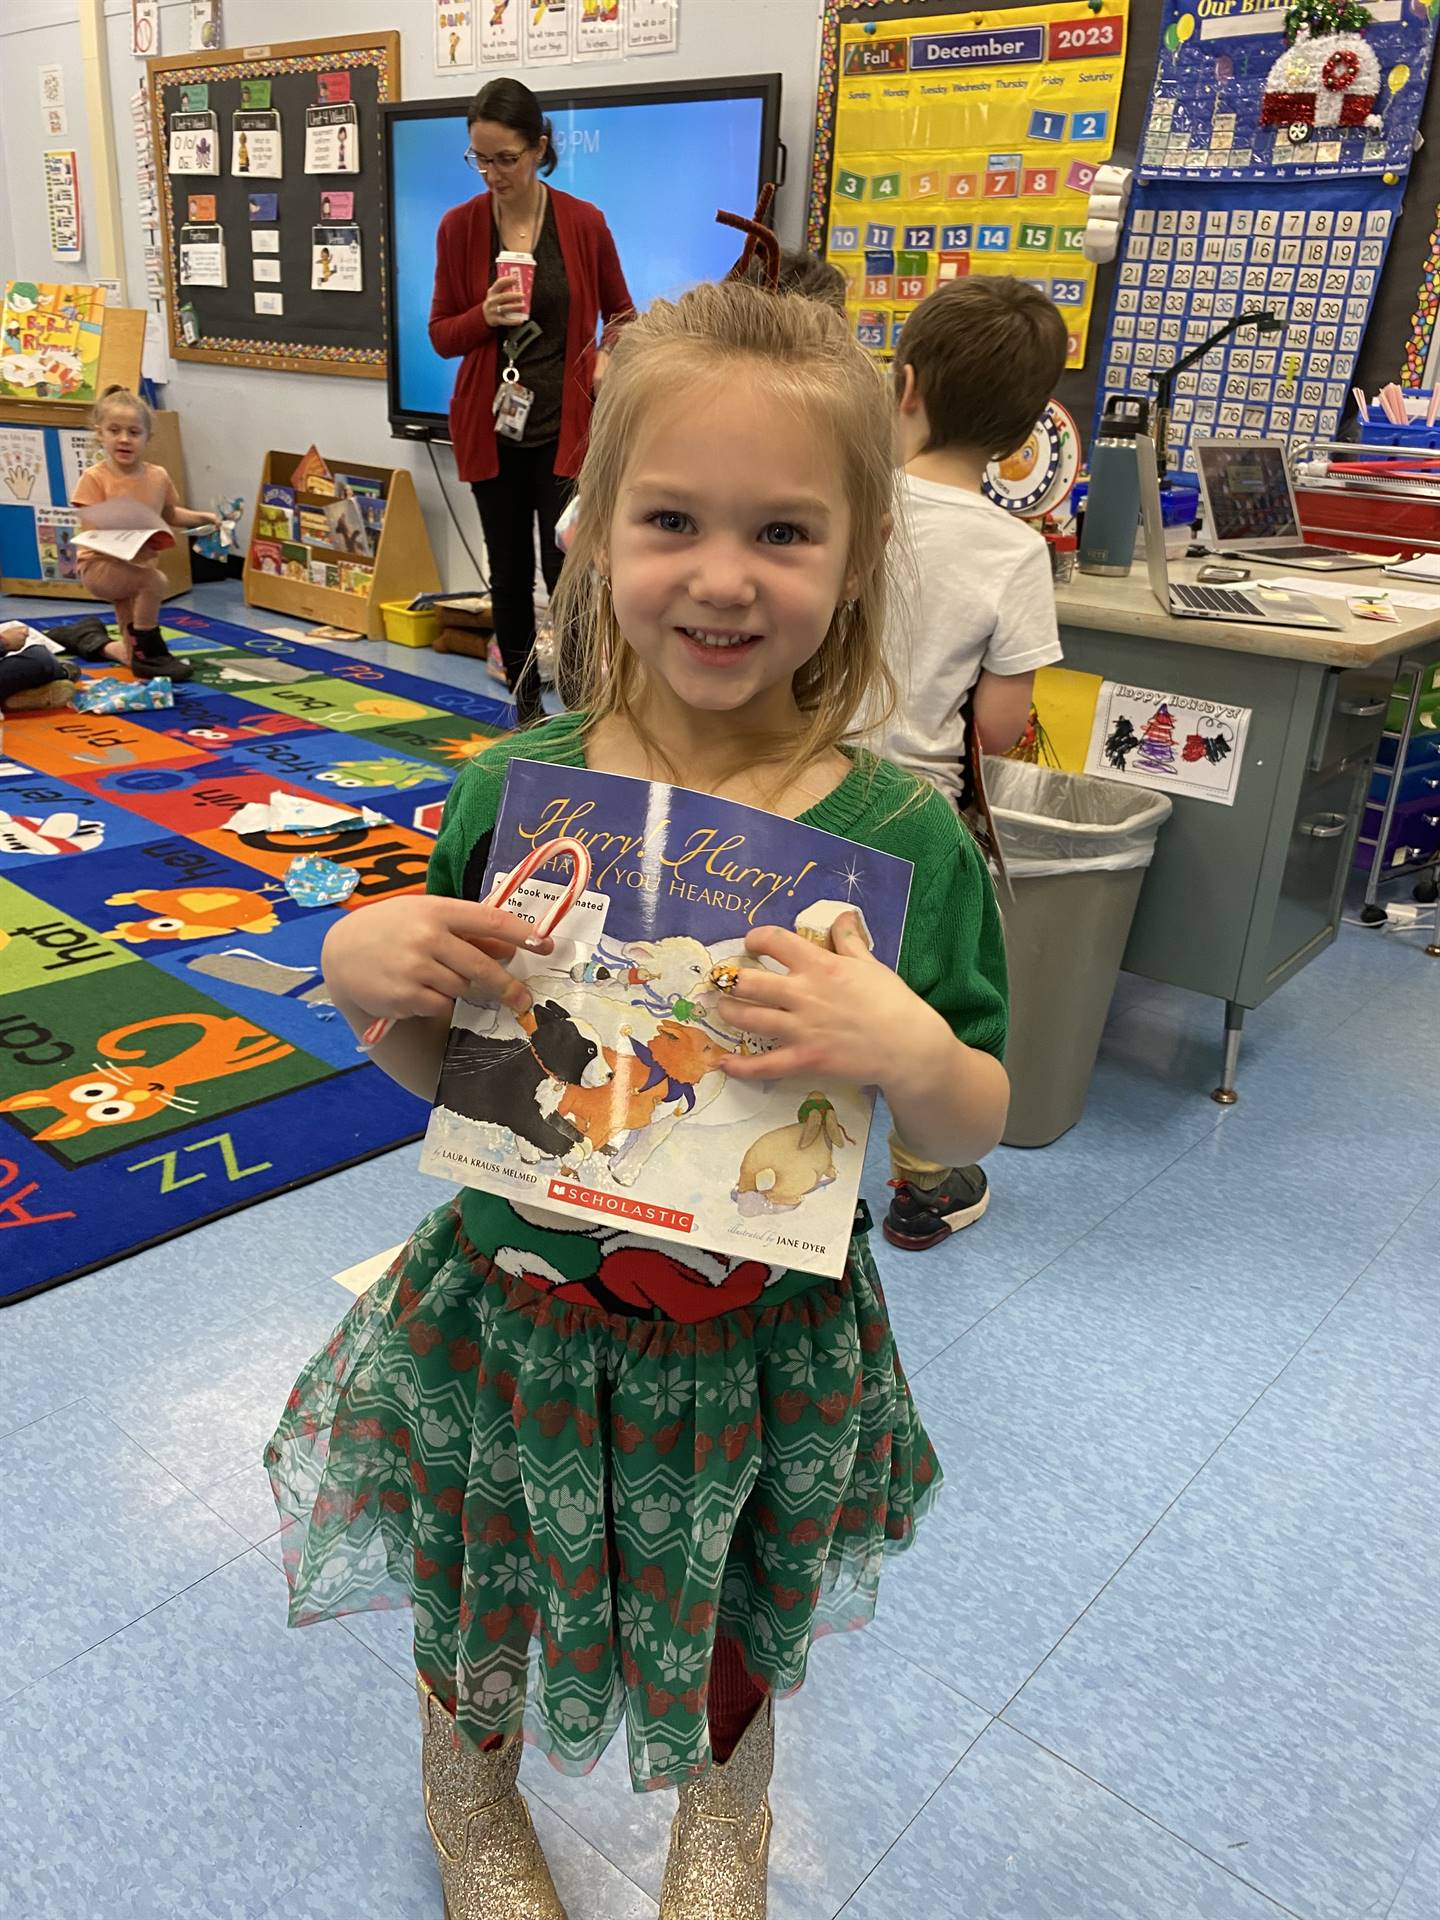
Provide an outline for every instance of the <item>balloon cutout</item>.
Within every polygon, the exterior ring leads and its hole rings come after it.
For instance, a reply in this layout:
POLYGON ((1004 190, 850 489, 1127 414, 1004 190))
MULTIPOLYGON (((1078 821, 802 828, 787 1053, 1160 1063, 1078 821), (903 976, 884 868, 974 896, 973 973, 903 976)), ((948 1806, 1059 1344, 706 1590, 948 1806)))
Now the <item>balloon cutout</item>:
POLYGON ((1387 88, 1392 96, 1398 94, 1407 83, 1410 78, 1410 68, 1402 62, 1391 69, 1387 77, 1387 88))

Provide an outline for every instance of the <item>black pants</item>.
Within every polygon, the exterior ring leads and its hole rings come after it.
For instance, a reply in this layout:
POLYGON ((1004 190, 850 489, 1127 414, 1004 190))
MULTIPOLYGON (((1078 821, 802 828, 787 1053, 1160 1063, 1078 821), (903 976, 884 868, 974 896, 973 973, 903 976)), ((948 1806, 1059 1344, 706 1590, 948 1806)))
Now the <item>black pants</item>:
POLYGON ((521 725, 537 717, 541 710, 540 681, 534 658, 534 531, 539 525, 541 570, 548 590, 554 593, 564 560, 555 540, 555 526, 567 503, 573 482, 555 473, 556 441, 529 446, 499 439, 499 473, 492 479, 472 484, 486 544, 496 638, 521 725))

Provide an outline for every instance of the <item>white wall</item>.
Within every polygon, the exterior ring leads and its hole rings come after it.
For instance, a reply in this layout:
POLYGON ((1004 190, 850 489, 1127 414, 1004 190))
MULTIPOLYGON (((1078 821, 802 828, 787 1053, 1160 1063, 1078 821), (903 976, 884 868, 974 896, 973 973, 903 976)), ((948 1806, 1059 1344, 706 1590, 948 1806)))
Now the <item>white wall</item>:
MULTIPOLYGON (((334 460, 408 465, 413 471, 443 578, 453 588, 473 582, 473 571, 449 521, 424 448, 389 436, 384 383, 175 363, 165 402, 179 411, 192 501, 206 506, 225 494, 242 493, 253 507, 262 455, 273 446, 316 444, 334 460)), ((539 88, 637 83, 776 70, 784 75, 781 135, 789 150, 789 181, 781 196, 778 226, 787 243, 798 243, 804 224, 818 59, 819 0, 681 0, 679 52, 672 56, 516 71, 539 88)), ((0 193, 7 189, 12 245, 0 210, 0 260, 25 277, 55 278, 49 255, 41 156, 46 144, 41 127, 36 67, 57 59, 65 65, 71 144, 80 158, 87 246, 84 274, 102 272, 93 242, 90 164, 76 0, 0 0, 0 193)), ((434 71, 431 4, 421 0, 223 0, 224 39, 229 48, 399 27, 403 95, 410 100, 473 91, 488 74, 439 78, 434 71)), ((132 305, 143 301, 144 281, 130 123, 130 98, 138 81, 138 64, 129 53, 129 0, 105 0, 111 102, 118 161, 128 290, 132 305)), ((436 449, 456 509, 478 552, 479 533, 468 491, 457 484, 449 448, 436 449)), ((188 4, 162 6, 161 53, 183 52, 188 45, 188 4)))

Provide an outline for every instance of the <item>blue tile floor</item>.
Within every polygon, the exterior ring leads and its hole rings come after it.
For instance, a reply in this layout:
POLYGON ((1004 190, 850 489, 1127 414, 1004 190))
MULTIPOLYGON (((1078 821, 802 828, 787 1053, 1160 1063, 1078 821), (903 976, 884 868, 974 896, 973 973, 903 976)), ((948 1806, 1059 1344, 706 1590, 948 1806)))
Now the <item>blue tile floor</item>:
MULTIPOLYGON (((961 1238, 921 1258, 877 1249, 916 1394, 947 1468, 947 1491, 914 1552, 891 1566, 873 1630, 818 1646, 806 1690, 780 1709, 772 1915, 781 1920, 1274 1920, 1433 1920, 1440 1912, 1440 976, 1416 935, 1351 931, 1249 1022, 1237 1109, 1213 1107, 1218 1017, 1212 1004, 1122 977, 1084 1122, 1048 1151, 995 1155, 991 1213, 961 1238)), ((290 1633, 260 1450, 296 1371, 350 1302, 331 1275, 396 1241, 436 1197, 409 1149, 268 1203, 0 1314, 0 1911, 17 1919, 437 1920, 440 1899, 420 1812, 406 1617, 388 1615, 290 1633)), ((628 1794, 618 1745, 586 1782, 526 1762, 538 1822, 573 1920, 638 1920, 656 1911, 669 1805, 628 1794)), ((363 645, 406 671, 486 686, 479 663, 363 645)), ((199 609, 263 626, 226 586, 193 595, 199 609)), ((867 1189, 884 1195, 878 1153, 867 1189)))

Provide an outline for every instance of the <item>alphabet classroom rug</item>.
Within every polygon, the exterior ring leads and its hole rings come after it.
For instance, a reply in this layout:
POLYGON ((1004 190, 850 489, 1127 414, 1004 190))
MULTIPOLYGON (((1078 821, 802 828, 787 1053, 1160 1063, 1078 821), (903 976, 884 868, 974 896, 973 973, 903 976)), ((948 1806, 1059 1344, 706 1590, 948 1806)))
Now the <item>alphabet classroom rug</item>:
POLYGON ((217 1217, 418 1138, 428 1110, 359 1055, 347 1024, 326 1002, 318 958, 325 933, 346 910, 421 886, 445 796, 458 770, 502 733, 510 712, 497 700, 181 610, 165 613, 167 643, 195 667, 168 710, 104 717, 63 710, 6 717, 0 753, 0 1304, 62 1282, 217 1217), (236 808, 279 791, 378 811, 384 824, 315 835, 227 830, 236 808), (303 907, 281 882, 296 852, 321 853, 360 872, 346 906, 303 907))

